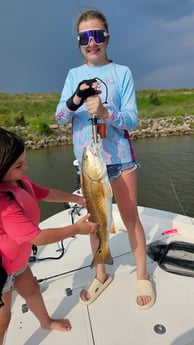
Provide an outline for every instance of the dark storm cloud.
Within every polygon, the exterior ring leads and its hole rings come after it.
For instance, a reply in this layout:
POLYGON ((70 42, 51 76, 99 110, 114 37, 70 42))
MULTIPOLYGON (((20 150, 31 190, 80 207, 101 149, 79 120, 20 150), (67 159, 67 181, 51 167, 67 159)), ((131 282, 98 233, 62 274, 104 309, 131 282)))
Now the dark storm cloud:
POLYGON ((194 27, 194 0, 167 0, 137 0, 133 2, 122 0, 110 3, 102 0, 90 1, 88 6, 85 1, 74 0, 70 1, 62 0, 53 1, 43 0, 16 0, 1 0, 0 5, 0 92, 43 92, 60 91, 69 68, 79 65, 82 61, 77 44, 75 30, 73 23, 80 11, 87 7, 95 7, 104 12, 109 22, 111 36, 108 53, 115 62, 128 65, 133 72, 137 88, 149 88, 194 87, 194 72, 193 60, 194 52, 194 41, 193 37, 194 27))

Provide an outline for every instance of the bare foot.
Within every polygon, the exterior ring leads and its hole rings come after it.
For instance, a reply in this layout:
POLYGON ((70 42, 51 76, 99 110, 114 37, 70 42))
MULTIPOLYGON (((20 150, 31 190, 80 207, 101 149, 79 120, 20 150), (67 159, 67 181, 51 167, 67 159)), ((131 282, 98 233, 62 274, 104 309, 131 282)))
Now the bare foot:
POLYGON ((68 319, 50 319, 50 325, 49 323, 48 327, 41 327, 45 329, 46 329, 62 331, 62 332, 66 332, 71 330, 71 325, 68 319))

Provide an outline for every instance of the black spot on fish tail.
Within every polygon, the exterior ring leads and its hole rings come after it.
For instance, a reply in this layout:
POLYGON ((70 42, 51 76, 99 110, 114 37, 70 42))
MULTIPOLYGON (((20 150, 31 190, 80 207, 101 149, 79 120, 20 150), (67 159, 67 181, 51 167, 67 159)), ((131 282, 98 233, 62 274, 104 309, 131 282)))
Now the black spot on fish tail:
POLYGON ((97 265, 100 264, 107 264, 111 265, 113 264, 113 260, 110 250, 110 248, 108 247, 104 249, 103 250, 99 247, 95 254, 91 264, 91 268, 92 268, 97 265))

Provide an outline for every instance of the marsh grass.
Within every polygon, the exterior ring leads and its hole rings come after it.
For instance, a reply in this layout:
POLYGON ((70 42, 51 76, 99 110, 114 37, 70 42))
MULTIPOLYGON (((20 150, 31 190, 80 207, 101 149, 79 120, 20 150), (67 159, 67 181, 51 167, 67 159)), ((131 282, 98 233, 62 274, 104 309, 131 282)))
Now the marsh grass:
POLYGON ((177 117, 187 115, 185 114, 194 115, 194 89, 173 89, 165 90, 161 90, 149 90, 137 91, 137 103, 139 112, 139 116, 141 119, 146 118, 150 118, 169 117, 173 116, 177 117))
MULTIPOLYGON (((0 93, 0 126, 30 126, 33 128, 40 126, 42 131, 49 129, 44 124, 50 125, 55 123, 54 114, 60 97, 59 93, 32 94, 28 93, 20 94, 12 94, 0 93)), ((169 117, 173 116, 178 118, 187 114, 194 115, 194 88, 190 89, 150 89, 137 91, 137 102, 140 119, 151 119, 163 117, 169 117)))

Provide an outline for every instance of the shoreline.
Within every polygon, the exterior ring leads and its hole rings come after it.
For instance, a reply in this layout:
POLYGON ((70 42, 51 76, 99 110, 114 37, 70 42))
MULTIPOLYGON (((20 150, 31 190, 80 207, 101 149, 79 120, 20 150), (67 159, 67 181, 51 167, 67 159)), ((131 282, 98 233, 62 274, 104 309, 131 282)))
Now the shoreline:
MULTIPOLYGON (((130 138, 133 140, 148 138, 153 138, 171 136, 194 135, 194 115, 186 115, 179 117, 166 117, 150 119, 139 119, 139 124, 137 129, 130 132, 130 138)), ((50 125, 51 135, 49 136, 43 135, 39 135, 36 133, 32 134, 28 133, 28 127, 20 127, 10 128, 10 130, 14 129, 20 135, 25 138, 25 143, 26 149, 41 149, 51 147, 67 145, 72 145, 71 127, 71 123, 62 126, 57 124, 50 125)))

